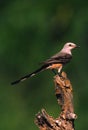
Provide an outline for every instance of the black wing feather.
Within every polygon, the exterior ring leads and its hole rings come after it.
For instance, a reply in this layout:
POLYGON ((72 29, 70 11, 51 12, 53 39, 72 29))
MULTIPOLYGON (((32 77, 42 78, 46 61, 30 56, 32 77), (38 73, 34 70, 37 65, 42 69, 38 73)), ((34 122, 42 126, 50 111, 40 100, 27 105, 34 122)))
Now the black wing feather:
POLYGON ((69 62, 71 60, 72 56, 72 55, 64 53, 59 53, 53 56, 49 59, 44 62, 43 63, 43 64, 47 64, 60 63, 65 64, 69 62))

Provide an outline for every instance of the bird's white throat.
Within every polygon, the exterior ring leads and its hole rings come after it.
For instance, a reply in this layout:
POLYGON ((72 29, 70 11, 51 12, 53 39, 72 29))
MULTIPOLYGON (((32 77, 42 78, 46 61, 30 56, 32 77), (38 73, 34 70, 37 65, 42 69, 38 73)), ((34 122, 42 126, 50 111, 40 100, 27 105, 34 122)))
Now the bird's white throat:
POLYGON ((72 55, 71 50, 68 48, 64 48, 60 51, 63 53, 69 54, 72 55))

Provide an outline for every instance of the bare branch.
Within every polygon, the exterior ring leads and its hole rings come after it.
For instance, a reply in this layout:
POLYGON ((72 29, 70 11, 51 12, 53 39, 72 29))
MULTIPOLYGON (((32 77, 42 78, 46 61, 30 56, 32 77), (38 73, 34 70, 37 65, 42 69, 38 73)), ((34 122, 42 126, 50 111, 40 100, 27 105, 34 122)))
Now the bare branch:
POLYGON ((66 73, 64 72, 62 72, 62 77, 61 77, 57 75, 54 77, 55 87, 55 93, 58 103, 61 107, 61 112, 58 118, 56 119, 55 119, 47 114, 47 112, 43 109, 42 108, 41 112, 39 112, 36 116, 35 122, 37 126, 38 126, 40 130, 74 130, 74 121, 77 117, 75 113, 74 114, 73 99, 72 86, 70 81, 67 77, 66 73))

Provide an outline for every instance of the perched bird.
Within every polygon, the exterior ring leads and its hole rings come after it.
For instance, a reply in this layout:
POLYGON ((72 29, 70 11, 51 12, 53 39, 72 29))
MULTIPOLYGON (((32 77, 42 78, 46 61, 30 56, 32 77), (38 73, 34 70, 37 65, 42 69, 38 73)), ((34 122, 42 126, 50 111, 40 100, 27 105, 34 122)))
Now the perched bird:
POLYGON ((15 81, 11 83, 13 85, 23 81, 27 79, 28 78, 32 77, 38 73, 45 70, 50 69, 54 72, 56 71, 54 71, 55 69, 58 70, 58 74, 60 75, 62 68, 62 67, 72 59, 72 55, 71 50, 75 48, 80 47, 75 44, 70 42, 69 42, 65 44, 61 50, 61 51, 56 54, 45 61, 43 63, 41 67, 35 71, 23 77, 22 77, 15 81))

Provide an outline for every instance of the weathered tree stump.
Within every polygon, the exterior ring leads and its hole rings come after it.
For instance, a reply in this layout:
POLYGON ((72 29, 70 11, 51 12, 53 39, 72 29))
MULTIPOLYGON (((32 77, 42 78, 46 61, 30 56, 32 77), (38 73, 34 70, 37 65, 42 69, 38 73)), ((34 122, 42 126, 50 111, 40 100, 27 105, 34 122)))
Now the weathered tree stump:
POLYGON ((37 126, 38 126, 40 130, 74 130, 74 121, 77 117, 75 113, 74 114, 73 99, 72 86, 70 81, 67 77, 66 73, 64 72, 61 73, 62 77, 61 77, 57 75, 54 77, 55 87, 55 93, 58 103, 61 107, 61 112, 58 118, 55 119, 47 114, 47 112, 43 109, 36 115, 35 122, 37 126))

